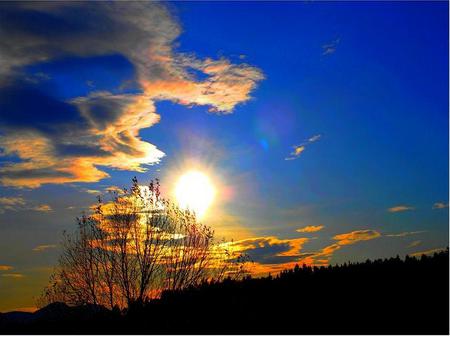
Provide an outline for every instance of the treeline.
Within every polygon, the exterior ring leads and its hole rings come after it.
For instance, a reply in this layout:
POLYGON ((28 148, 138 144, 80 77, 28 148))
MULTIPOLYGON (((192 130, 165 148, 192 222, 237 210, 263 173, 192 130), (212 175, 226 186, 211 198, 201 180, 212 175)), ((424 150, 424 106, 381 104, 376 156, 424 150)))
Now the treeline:
POLYGON ((161 299, 135 303, 123 312, 98 310, 80 323, 74 317, 52 321, 43 319, 27 324, 9 325, 8 333, 82 333, 201 334, 205 333, 212 334, 449 334, 449 254, 448 250, 430 256, 395 258, 323 267, 297 266, 278 275, 259 278, 247 277, 241 280, 226 279, 219 282, 206 282, 183 290, 163 292, 161 299))

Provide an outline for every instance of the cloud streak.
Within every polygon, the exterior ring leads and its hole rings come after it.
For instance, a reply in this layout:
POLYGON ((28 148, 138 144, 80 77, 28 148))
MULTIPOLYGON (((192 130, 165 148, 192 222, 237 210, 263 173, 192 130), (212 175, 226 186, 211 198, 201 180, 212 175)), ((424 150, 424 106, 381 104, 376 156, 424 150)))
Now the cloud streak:
POLYGON ((441 202, 437 202, 433 205, 432 209, 442 209, 449 208, 449 204, 447 203, 441 202))
POLYGON ((334 54, 336 50, 338 45, 340 42, 340 38, 338 38, 329 43, 322 46, 322 56, 334 54))
POLYGON ((410 232, 404 232, 396 233, 386 234, 383 236, 390 237, 403 237, 418 234, 427 232, 425 231, 412 231, 410 232))
POLYGON ((52 211, 51 206, 46 204, 34 205, 30 205, 24 198, 20 197, 0 197, 0 215, 6 211, 15 211, 13 212, 28 210, 43 212, 48 212, 52 211))
POLYGON ((298 145, 294 145, 292 146, 293 150, 288 157, 285 158, 285 160, 289 160, 287 161, 298 159, 300 156, 305 150, 308 145, 317 141, 321 138, 320 134, 311 137, 302 143, 298 145))
POLYGON ((296 232, 302 233, 306 233, 317 232, 323 229, 324 227, 324 225, 319 225, 315 226, 311 225, 309 225, 298 229, 296 229, 296 232))
POLYGON ((403 212, 412 210, 416 209, 414 207, 403 205, 397 205, 399 206, 394 206, 390 208, 388 208, 388 212, 393 213, 403 212))
POLYGON ((51 249, 55 248, 58 246, 55 244, 48 244, 46 245, 39 245, 32 249, 35 252, 41 252, 51 249))

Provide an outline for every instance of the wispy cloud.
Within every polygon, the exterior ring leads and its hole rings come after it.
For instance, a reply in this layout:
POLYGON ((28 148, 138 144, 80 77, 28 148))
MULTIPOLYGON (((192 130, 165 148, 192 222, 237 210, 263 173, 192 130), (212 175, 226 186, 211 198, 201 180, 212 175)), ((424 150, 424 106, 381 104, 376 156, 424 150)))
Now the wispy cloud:
POLYGON ((408 248, 410 248, 415 247, 421 244, 422 241, 421 240, 417 240, 412 242, 408 245, 407 249, 408 248))
POLYGON ((433 205, 432 209, 442 209, 449 208, 449 204, 447 203, 441 202, 437 202, 433 205))
POLYGON ((416 252, 409 255, 418 257, 416 256, 428 255, 443 251, 446 249, 444 248, 438 248, 434 249, 432 249, 416 252))
POLYGON ((343 245, 347 245, 354 244, 360 241, 365 241, 374 239, 380 237, 381 235, 382 234, 375 230, 357 230, 359 231, 354 231, 347 233, 337 235, 333 237, 333 239, 339 241, 336 243, 342 246, 343 245))
POLYGON ((2 66, 0 70, 0 130, 2 134, 0 145, 5 156, 17 156, 21 161, 8 163, 0 168, 0 181, 3 185, 35 188, 47 183, 96 182, 110 176, 102 167, 143 172, 151 165, 158 163, 165 155, 163 151, 140 137, 140 131, 159 123, 160 117, 156 109, 156 103, 164 99, 189 107, 196 105, 208 106, 210 112, 221 114, 232 113, 236 105, 246 102, 251 98, 251 93, 264 76, 261 70, 246 63, 236 64, 225 58, 213 59, 178 52, 176 42, 181 32, 181 27, 164 4, 155 2, 135 2, 126 4, 119 2, 57 2, 53 3, 31 2, 2 4, 2 11, 8 12, 2 18, 3 28, 0 32, 2 44, 2 66), (87 58, 113 54, 123 55, 135 69, 135 78, 130 80, 140 89, 140 93, 128 93, 119 87, 116 91, 95 91, 95 87, 85 96, 61 100, 24 80, 24 68, 44 60, 48 62, 64 57, 87 58), (50 17, 55 18, 65 27, 56 34, 38 27, 50 17), (25 20, 31 12, 36 20, 25 20), (24 118, 33 114, 40 119, 24 118), (83 20, 73 13, 84 14, 83 20))
POLYGON ((12 270, 13 268, 12 266, 8 265, 0 265, 0 271, 5 271, 12 270))
POLYGON ((299 264, 315 265, 328 265, 331 258, 335 252, 343 247, 348 245, 352 245, 362 241, 366 241, 375 239, 381 237, 381 233, 375 230, 359 230, 340 234, 334 236, 333 238, 336 242, 330 245, 326 246, 320 250, 316 252, 311 253, 307 253, 304 258, 300 259, 299 264))
POLYGON ((89 194, 97 195, 101 195, 102 194, 100 190, 92 189, 84 189, 83 191, 89 194))
POLYGON ((303 245, 311 239, 305 238, 282 239, 272 236, 266 237, 259 237, 246 239, 228 243, 228 246, 233 248, 236 251, 248 254, 254 261, 262 263, 268 263, 292 261, 297 257, 299 257, 303 245))
POLYGON ((50 206, 46 204, 35 205, 31 204, 21 197, 2 197, 0 200, 0 214, 6 211, 14 211, 14 212, 26 210, 30 210, 44 212, 48 212, 52 210, 50 206))
POLYGON ((23 274, 19 273, 6 273, 1 275, 4 277, 11 278, 23 278, 24 276, 23 274))
POLYGON ((337 38, 331 42, 322 46, 322 55, 328 55, 333 54, 336 50, 337 47, 340 42, 340 38, 337 38))
MULTIPOLYGON (((285 269, 293 268, 295 264, 322 265, 327 265, 335 252, 345 246, 354 244, 364 241, 372 240, 380 237, 382 234, 375 230, 358 230, 347 233, 339 234, 333 237, 336 242, 328 245, 317 251, 311 252, 307 252, 303 251, 303 246, 311 240, 307 238, 281 239, 273 236, 265 237, 259 237, 227 243, 234 251, 241 252, 249 255, 254 262, 251 272, 255 274, 262 274, 272 272, 278 272, 285 269)), ((306 226, 316 228, 321 226, 306 226)))
POLYGON ((308 233, 315 232, 322 230, 324 227, 324 225, 319 225, 315 226, 313 225, 309 225, 298 229, 296 229, 296 232, 304 233, 308 233))
POLYGON ((403 212, 411 210, 414 210, 415 208, 410 206, 402 205, 397 205, 399 206, 395 206, 388 208, 388 212, 395 213, 399 212, 403 212))
POLYGON ((293 150, 290 154, 290 156, 286 157, 285 160, 294 160, 298 158, 304 151, 307 145, 308 145, 317 141, 321 138, 321 135, 319 134, 311 137, 302 143, 298 145, 294 145, 292 146, 293 150))
POLYGON ((37 206, 36 206, 32 208, 32 210, 40 212, 51 212, 52 210, 51 206, 47 204, 42 204, 37 206))
POLYGON ((1 197, 0 200, 0 214, 5 212, 6 210, 15 211, 19 208, 22 208, 26 203, 25 199, 21 197, 1 197))
POLYGON ((32 249, 32 250, 36 252, 40 252, 55 248, 58 246, 55 244, 48 244, 46 245, 39 245, 32 249))
POLYGON ((396 233, 386 234, 383 236, 390 237, 403 237, 418 234, 427 232, 425 231, 412 231, 410 232, 404 232, 396 233))

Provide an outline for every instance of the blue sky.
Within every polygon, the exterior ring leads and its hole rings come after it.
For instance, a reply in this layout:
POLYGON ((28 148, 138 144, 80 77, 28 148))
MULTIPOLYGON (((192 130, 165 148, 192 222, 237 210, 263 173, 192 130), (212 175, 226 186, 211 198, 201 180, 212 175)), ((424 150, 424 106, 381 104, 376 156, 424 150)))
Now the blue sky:
POLYGON ((2 4, 3 35, 4 69, 0 74, 0 147, 4 150, 0 160, 0 289, 0 311, 33 306, 32 296, 37 296, 57 259, 62 231, 74 229, 75 217, 95 201, 95 195, 109 186, 128 186, 133 175, 143 182, 159 176, 168 196, 178 175, 194 166, 205 169, 217 184, 220 196, 204 220, 220 235, 242 241, 242 246, 258 243, 260 250, 248 249, 261 270, 278 270, 293 263, 336 263, 416 253, 448 246, 448 70, 448 3, 442 2, 174 2, 126 9, 124 19, 118 19, 116 9, 90 3, 91 15, 83 5, 68 9, 2 4), (279 253, 295 247, 299 253, 281 261, 279 253), (92 23, 109 17, 107 34, 92 23), (316 232, 300 232, 296 229, 324 225, 316 232), (302 260, 303 253, 311 255, 311 260, 302 260), (293 146, 302 147, 296 155, 293 146), (145 25, 150 16, 155 22, 145 25), (28 161, 31 167, 19 166, 28 161))

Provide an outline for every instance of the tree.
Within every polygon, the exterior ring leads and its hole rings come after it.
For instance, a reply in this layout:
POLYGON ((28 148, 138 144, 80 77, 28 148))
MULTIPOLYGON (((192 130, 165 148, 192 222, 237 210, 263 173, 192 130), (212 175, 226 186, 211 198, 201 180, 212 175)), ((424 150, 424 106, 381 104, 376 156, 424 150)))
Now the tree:
POLYGON ((226 244, 214 241, 214 232, 210 227, 200 224, 193 213, 188 210, 183 210, 173 203, 161 197, 159 180, 151 181, 148 186, 140 186, 134 177, 131 188, 112 192, 109 201, 104 202, 100 196, 90 215, 85 214, 77 219, 77 231, 72 234, 64 234, 62 245, 63 249, 58 265, 40 299, 41 306, 54 301, 60 301, 72 305, 80 305, 89 303, 98 304, 111 308, 117 307, 124 308, 134 303, 142 303, 160 294, 165 290, 178 290, 197 285, 206 280, 220 280, 226 275, 239 275, 243 272, 242 258, 229 251, 226 244))

